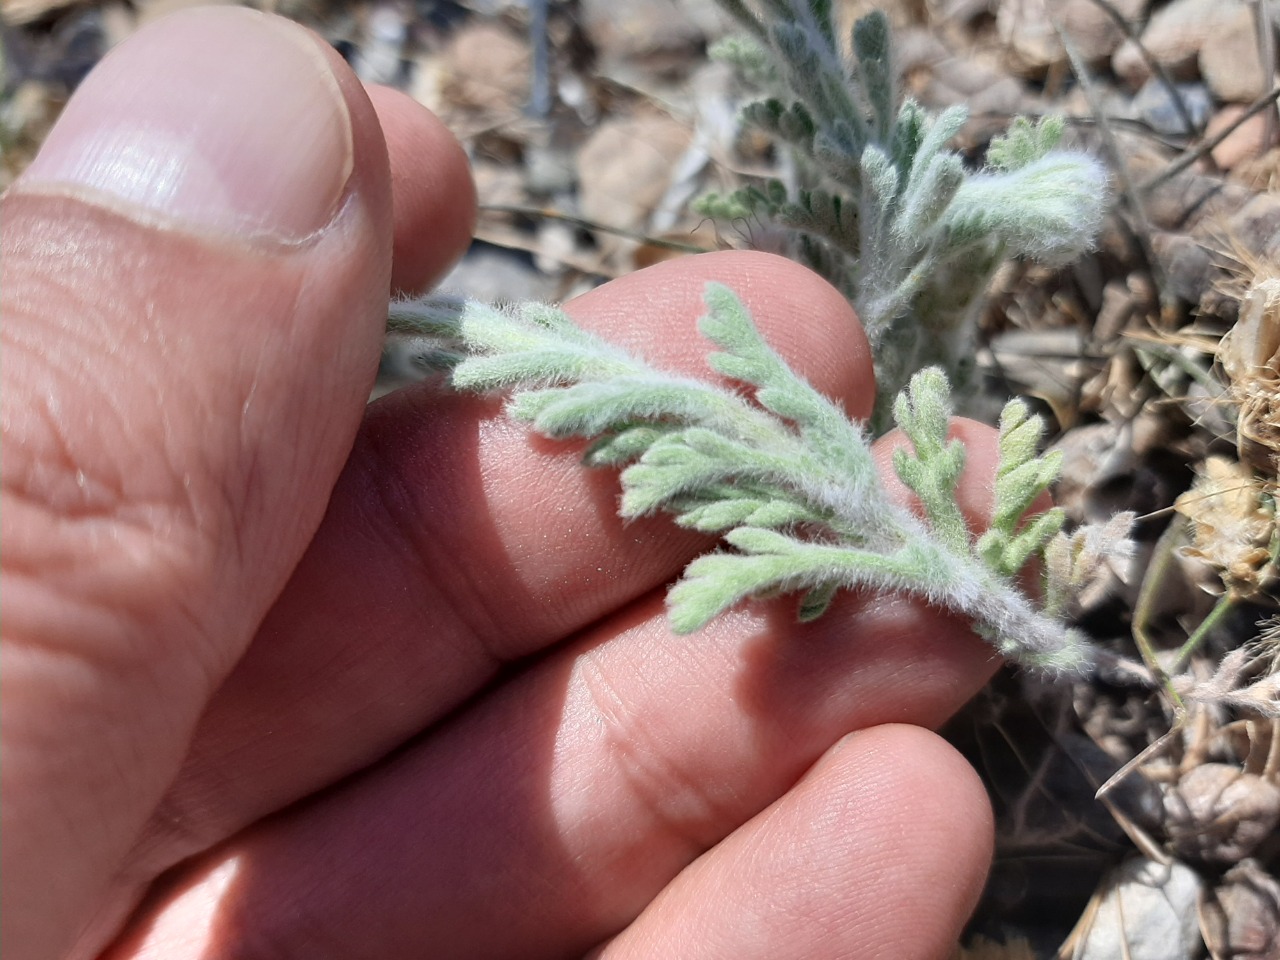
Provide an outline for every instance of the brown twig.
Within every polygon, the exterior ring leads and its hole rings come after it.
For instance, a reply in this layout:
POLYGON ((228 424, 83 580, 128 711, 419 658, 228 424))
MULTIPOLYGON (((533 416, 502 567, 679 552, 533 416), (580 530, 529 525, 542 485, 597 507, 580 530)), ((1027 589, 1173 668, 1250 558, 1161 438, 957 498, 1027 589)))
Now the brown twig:
POLYGON ((1225 128, 1214 136, 1202 142, 1193 149, 1185 151, 1180 157, 1161 172, 1139 186, 1138 191, 1144 195, 1148 194, 1155 188, 1181 173, 1214 149, 1247 120, 1280 99, 1280 84, 1270 91, 1257 99, 1237 118, 1225 128))
POLYGON ((478 210, 483 213, 500 213, 559 221, 594 232, 601 232, 665 249, 687 253, 700 253, 709 252, 709 248, 695 244, 663 239, 632 231, 603 224, 557 211, 551 208, 501 204, 480 204, 478 210))

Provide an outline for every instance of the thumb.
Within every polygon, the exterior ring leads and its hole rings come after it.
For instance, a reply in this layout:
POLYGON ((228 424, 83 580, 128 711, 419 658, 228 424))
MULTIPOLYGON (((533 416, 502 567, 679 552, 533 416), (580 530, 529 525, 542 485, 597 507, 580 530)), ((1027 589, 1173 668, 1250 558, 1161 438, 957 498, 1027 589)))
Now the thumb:
POLYGON ((3 847, 1 939, 12 957, 54 956, 89 922, 97 897, 175 772, 203 703, 240 654, 313 533, 355 433, 375 373, 389 282, 392 223, 386 151, 376 118, 359 84, 334 53, 301 27, 241 8, 195 10, 160 21, 113 51, 82 85, 31 167, 2 200, 4 370, 0 518, 4 645, 0 649, 3 847))

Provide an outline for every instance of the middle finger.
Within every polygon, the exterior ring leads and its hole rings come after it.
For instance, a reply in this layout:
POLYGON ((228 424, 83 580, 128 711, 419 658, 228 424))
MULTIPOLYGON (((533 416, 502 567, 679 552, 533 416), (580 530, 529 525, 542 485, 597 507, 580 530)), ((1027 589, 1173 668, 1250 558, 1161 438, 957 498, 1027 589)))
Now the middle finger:
POLYGON ((993 669, 994 657, 961 623, 901 598, 842 597, 816 624, 796 624, 792 603, 753 605, 727 614, 693 637, 672 636, 656 593, 619 613, 391 759, 315 800, 271 818, 182 872, 135 923, 135 939, 111 960, 152 956, 194 960, 209 943, 216 954, 253 956, 230 944, 270 944, 271 956, 391 960, 432 954, 456 960, 577 956, 627 926, 682 869, 780 796, 839 738, 851 731, 890 722, 936 726, 976 691, 993 669))

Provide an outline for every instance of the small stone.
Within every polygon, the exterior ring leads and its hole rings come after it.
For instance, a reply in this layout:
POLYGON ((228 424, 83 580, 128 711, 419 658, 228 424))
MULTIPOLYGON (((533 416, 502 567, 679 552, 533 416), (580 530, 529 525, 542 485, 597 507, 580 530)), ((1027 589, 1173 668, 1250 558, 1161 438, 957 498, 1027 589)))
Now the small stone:
POLYGON ((1181 856, 1209 863, 1234 863, 1252 854, 1261 842, 1271 837, 1280 819, 1280 788, 1259 776, 1244 772, 1231 764, 1203 763, 1182 776, 1174 789, 1166 797, 1170 838, 1173 849, 1181 856))
MULTIPOLYGON (((666 115, 655 112, 608 120, 601 124, 579 150, 577 160, 581 212, 585 218, 613 227, 633 231, 646 229, 649 216, 663 198, 678 162, 689 146, 694 134, 687 126, 666 115)), ((617 237, 601 236, 601 246, 606 255, 619 258, 637 245, 617 237)))
MULTIPOLYGON (((1198 56, 1209 35, 1220 24, 1229 20, 1244 4, 1239 0, 1174 0, 1154 13, 1140 37, 1142 46, 1159 63, 1178 79, 1192 79, 1196 74, 1198 56)), ((1132 87, 1140 86, 1150 77, 1151 71, 1137 44, 1127 40, 1116 52, 1112 60, 1112 69, 1132 87)))
POLYGON ((962 23, 967 26, 973 21, 990 12, 990 0, 938 0, 935 16, 939 21, 949 21, 962 23))
MULTIPOLYGON (((136 0, 134 5, 136 12, 136 26, 139 28, 178 11, 194 7, 209 5, 200 0, 136 0)), ((236 0, 212 0, 212 5, 233 5, 236 0)))
POLYGON ((513 302, 523 300, 547 300, 555 296, 556 279, 540 272, 533 267, 532 258, 527 254, 477 241, 440 284, 441 289, 478 299, 485 302, 513 302))
POLYGON ((1114 870, 1105 886, 1089 924, 1080 934, 1071 956, 1078 960, 1187 960, 1199 956, 1200 936, 1196 914, 1196 904, 1203 881, 1189 866, 1176 862, 1166 865, 1147 859, 1137 858, 1126 862, 1114 870))
MULTIPOLYGON (((1185 171, 1179 175, 1164 181, 1148 194, 1147 215, 1153 225, 1163 230, 1185 231, 1220 228, 1222 222, 1236 213, 1255 196, 1256 192, 1243 185, 1224 180, 1220 177, 1185 171)), ((1141 168, 1144 175, 1153 175, 1161 170, 1162 165, 1141 168)))
MULTIPOLYGON (((1108 57, 1124 39, 1123 31, 1095 0, 1002 0, 997 13, 996 24, 1000 38, 1010 47, 1010 65, 1023 74, 1038 75, 1054 64, 1065 62, 1067 58, 1055 21, 1086 61, 1093 62, 1108 57)), ((1126 19, 1133 20, 1140 16, 1146 0, 1113 0, 1112 6, 1126 19)))
POLYGON ((459 29, 446 49, 444 56, 447 63, 444 87, 447 98, 459 106, 496 112, 515 112, 521 109, 528 99, 531 80, 531 58, 526 44, 506 29, 495 23, 478 22, 459 29))
MULTIPOLYGON (((1269 124, 1265 112, 1259 112, 1245 120, 1211 151, 1213 162, 1221 169, 1230 170, 1245 162, 1262 156, 1268 147, 1267 137, 1269 124)), ((1236 122, 1247 111, 1245 106, 1237 104, 1229 104, 1219 110, 1210 121, 1205 130, 1205 139, 1212 139, 1236 122)))
POLYGON ((1226 220, 1226 235, 1243 249, 1250 251, 1265 263, 1280 254, 1280 194, 1259 191, 1226 220))
POLYGON ((935 65, 952 57, 952 53, 934 31, 921 27, 908 27, 895 34, 894 58, 898 69, 904 75, 918 69, 930 69, 935 65))
POLYGON ((1254 13, 1247 6, 1235 10, 1214 27, 1199 52, 1199 65, 1201 74, 1218 100, 1230 102, 1250 102, 1269 89, 1270 79, 1262 61, 1254 13))
POLYGON ((534 144, 524 150, 525 184, 530 193, 541 196, 547 196, 571 190, 576 184, 577 175, 572 156, 565 151, 549 146, 534 144))
MULTIPOLYGON (((1160 134, 1170 136, 1185 135, 1189 132, 1171 91, 1158 78, 1152 78, 1145 83, 1134 99, 1133 107, 1139 118, 1160 134)), ((1203 83, 1189 82, 1174 84, 1176 92, 1190 119, 1193 127, 1198 130, 1208 121, 1213 107, 1212 98, 1208 89, 1203 83)))
POLYGON ((582 0, 580 16, 587 33, 607 60, 625 60, 657 53, 692 52, 705 41, 704 33, 689 10, 676 0, 629 0, 625 4, 613 0, 582 0))
POLYGON ((1200 242, 1186 234, 1155 231, 1151 238, 1152 249, 1166 275, 1168 290, 1187 303, 1197 304, 1211 285, 1216 275, 1213 257, 1200 242))
POLYGON ((1063 56, 1061 44, 1057 37, 1047 9, 1047 0, 1002 0, 998 9, 996 22, 999 38, 1008 48, 1010 66, 1021 73, 1034 74, 1044 71, 1048 66, 1063 56))
POLYGON ((1107 282, 1103 289, 1102 300, 1092 331, 1094 338, 1105 343, 1118 340, 1136 309, 1133 295, 1125 282, 1118 278, 1107 282))
POLYGON ((1023 84, 1012 76, 971 59, 951 57, 933 65, 931 87, 943 97, 939 102, 966 104, 971 117, 980 118, 987 114, 1012 115, 1028 109, 1028 98, 1023 84))
POLYGON ((1212 956, 1237 960, 1280 960, 1280 883, 1255 860, 1248 859, 1230 869, 1213 889, 1205 891, 1200 904, 1201 927, 1212 956))
POLYGON ((409 29, 403 9, 396 4, 383 2, 374 6, 366 16, 362 40, 358 45, 351 61, 353 69, 363 82, 395 86, 401 86, 407 77, 404 59, 405 48, 409 29))

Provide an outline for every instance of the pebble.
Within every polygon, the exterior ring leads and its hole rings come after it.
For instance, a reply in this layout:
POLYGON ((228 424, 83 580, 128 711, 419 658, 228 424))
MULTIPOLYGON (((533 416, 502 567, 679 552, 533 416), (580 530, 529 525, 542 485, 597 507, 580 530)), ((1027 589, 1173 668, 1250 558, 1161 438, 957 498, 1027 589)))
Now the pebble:
MULTIPOLYGON (((1198 56, 1208 37, 1219 25, 1229 20, 1243 4, 1241 0, 1175 0, 1155 11, 1141 35, 1141 44, 1154 59, 1178 79, 1191 79, 1196 75, 1198 56)), ((1113 71, 1132 87, 1139 87, 1150 77, 1151 71, 1138 46, 1132 41, 1125 41, 1117 50, 1112 59, 1113 71)))
POLYGON ((1270 87, 1270 74, 1274 72, 1274 63, 1270 72, 1263 66, 1254 14, 1249 8, 1238 8, 1217 23, 1199 52, 1199 66, 1201 74, 1215 96, 1221 101, 1234 102, 1249 102, 1261 95, 1270 87))
POLYGON ((1260 776, 1244 772, 1234 765, 1219 763, 1203 763, 1186 773, 1166 797, 1167 825, 1173 850, 1178 856, 1206 863, 1231 864, 1253 854, 1258 845, 1272 836, 1280 818, 1280 788, 1260 776))
POLYGON ((658 53, 679 52, 693 53, 707 39, 698 21, 707 17, 706 2, 680 3, 675 0, 630 0, 622 4, 614 0, 581 0, 580 15, 581 21, 593 43, 612 58, 625 60, 658 53))
MULTIPOLYGON (((1039 75, 1052 65, 1065 62, 1067 58, 1058 30, 1059 25, 1074 47, 1087 62, 1094 62, 1110 56, 1125 38, 1122 30, 1095 0, 1002 0, 996 15, 997 33, 1010 49, 1010 66, 1024 74, 1039 75)), ((1131 21, 1140 18, 1147 0, 1112 0, 1112 5, 1122 16, 1131 21)))
POLYGON ((526 147, 523 157, 525 172, 525 187, 532 195, 547 196, 572 190, 577 185, 577 168, 572 155, 558 147, 534 143, 526 147))
POLYGON ((1280 262, 1280 194, 1265 191, 1257 193, 1228 218, 1225 232, 1237 243, 1257 256, 1262 263, 1280 262))
POLYGON ((458 106, 492 111, 501 114, 518 112, 528 100, 531 80, 531 57, 525 40, 497 23, 476 22, 461 28, 450 40, 444 54, 446 79, 444 85, 447 98, 458 106))
POLYGON ((356 50, 352 58, 352 68, 363 82, 401 87, 407 78, 404 57, 405 47, 408 36, 408 27, 403 10, 397 5, 390 3, 381 3, 370 9, 366 20, 364 41, 356 50))
POLYGON ((1255 860, 1249 858, 1229 870, 1201 902, 1200 909, 1203 933, 1212 956, 1242 960, 1280 960, 1280 883, 1255 860))
MULTIPOLYGON (((1167 136, 1186 136, 1188 132, 1181 114, 1168 87, 1155 77, 1145 83, 1134 98, 1132 106, 1138 118, 1150 126, 1155 132, 1167 136)), ((1213 101, 1208 87, 1199 82, 1184 82, 1173 85, 1196 130, 1201 129, 1207 122, 1212 113, 1213 101)))
MULTIPOLYGON (((1215 165, 1224 170, 1231 170, 1245 162, 1259 157, 1267 150, 1269 126, 1265 112, 1259 112, 1245 120, 1211 151, 1211 155, 1215 165)), ((1204 135, 1206 139, 1211 139, 1238 121, 1247 109, 1242 104, 1228 104, 1217 111, 1206 128, 1204 135)))
POLYGON ((1070 955, 1076 960, 1192 960, 1200 955, 1201 943, 1195 906, 1204 882, 1192 868, 1177 862, 1166 865, 1144 858, 1134 858, 1119 866, 1104 885, 1095 913, 1070 955))

